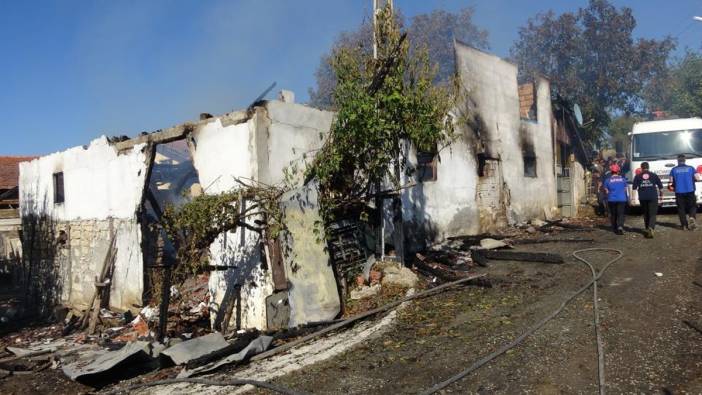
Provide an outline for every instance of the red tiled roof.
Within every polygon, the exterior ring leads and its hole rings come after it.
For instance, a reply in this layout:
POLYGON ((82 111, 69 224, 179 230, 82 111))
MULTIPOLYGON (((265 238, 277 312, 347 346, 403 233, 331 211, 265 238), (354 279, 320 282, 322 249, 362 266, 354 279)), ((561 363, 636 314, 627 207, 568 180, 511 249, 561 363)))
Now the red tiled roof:
POLYGON ((19 162, 28 161, 36 158, 36 156, 0 156, 0 189, 10 189, 16 187, 19 181, 19 162))

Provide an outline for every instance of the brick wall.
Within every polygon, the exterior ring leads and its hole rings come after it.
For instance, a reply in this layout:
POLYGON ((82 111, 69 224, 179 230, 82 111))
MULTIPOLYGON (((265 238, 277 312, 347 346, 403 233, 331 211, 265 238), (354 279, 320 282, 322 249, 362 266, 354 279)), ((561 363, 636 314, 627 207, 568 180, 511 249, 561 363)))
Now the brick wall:
POLYGON ((535 92, 534 83, 527 83, 525 84, 521 84, 518 89, 520 108, 520 117, 523 119, 536 119, 535 92))

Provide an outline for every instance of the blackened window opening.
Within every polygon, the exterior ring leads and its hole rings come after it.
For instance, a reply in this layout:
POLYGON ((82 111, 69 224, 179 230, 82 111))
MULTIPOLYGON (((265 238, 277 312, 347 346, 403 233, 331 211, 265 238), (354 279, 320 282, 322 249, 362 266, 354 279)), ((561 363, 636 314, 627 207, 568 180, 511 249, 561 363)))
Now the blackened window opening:
POLYGON ((63 203, 65 199, 64 190, 64 181, 63 172, 53 173, 53 181, 54 199, 54 203, 57 204, 63 203))
POLYGON ((479 177, 484 177, 485 175, 485 169, 487 158, 486 154, 484 153, 478 153, 477 156, 478 162, 478 166, 477 168, 479 177))
POLYGON ((533 178, 537 177, 537 161, 535 156, 531 155, 523 155, 524 169, 524 176, 533 178))

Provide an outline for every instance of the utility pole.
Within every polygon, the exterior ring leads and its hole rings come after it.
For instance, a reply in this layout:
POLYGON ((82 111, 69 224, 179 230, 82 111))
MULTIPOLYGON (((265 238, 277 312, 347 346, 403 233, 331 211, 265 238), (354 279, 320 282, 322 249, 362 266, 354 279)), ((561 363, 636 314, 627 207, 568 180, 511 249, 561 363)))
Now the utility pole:
POLYGON ((393 8, 393 0, 372 0, 373 10, 373 55, 374 59, 378 60, 378 52, 377 54, 378 46, 377 27, 377 15, 381 8, 387 5, 389 6, 392 14, 393 8))
MULTIPOLYGON (((393 235, 395 251, 396 256, 401 264, 404 265, 404 235, 403 210, 401 197, 397 191, 390 196, 393 227, 393 235)), ((384 212, 385 202, 388 196, 377 196, 375 202, 379 215, 379 222, 378 240, 376 246, 376 255, 385 260, 385 221, 384 212)), ((373 59, 378 60, 378 44, 380 37, 378 37, 378 14, 383 7, 389 7, 392 19, 393 7, 393 0, 372 0, 373 8, 373 59)), ((401 176, 400 172, 399 157, 394 170, 395 172, 394 177, 400 180, 401 176)), ((378 195, 384 187, 378 184, 375 188, 378 195)), ((402 147, 401 142, 397 141, 398 145, 402 147)))

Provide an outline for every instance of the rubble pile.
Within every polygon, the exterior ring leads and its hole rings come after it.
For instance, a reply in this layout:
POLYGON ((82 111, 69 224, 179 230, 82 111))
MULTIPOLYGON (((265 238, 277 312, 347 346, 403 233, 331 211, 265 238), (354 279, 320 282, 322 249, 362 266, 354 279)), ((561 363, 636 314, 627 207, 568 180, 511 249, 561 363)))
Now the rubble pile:
POLYGON ((153 306, 145 306, 135 315, 129 312, 118 313, 105 309, 99 309, 97 333, 91 336, 80 327, 81 312, 67 311, 64 323, 36 329, 27 329, 0 340, 0 377, 33 373, 48 369, 59 370, 71 379, 98 389, 123 380, 148 382, 166 378, 186 378, 212 371, 226 365, 241 363, 258 354, 276 352, 310 336, 311 331, 326 332, 345 322, 371 315, 389 305, 394 305, 415 288, 441 289, 456 283, 469 283, 482 286, 492 286, 484 273, 477 273, 491 261, 507 260, 528 262, 561 263, 564 259, 556 254, 519 250, 518 245, 558 241, 586 242, 584 238, 565 239, 554 237, 558 232, 590 229, 595 223, 590 221, 534 221, 491 235, 455 237, 415 255, 409 268, 393 260, 377 261, 373 256, 365 260, 362 272, 355 280, 355 288, 350 291, 350 307, 340 319, 267 333, 239 331, 226 336, 218 332, 212 332, 208 307, 210 302, 207 276, 197 276, 189 283, 171 287, 166 334, 158 337, 159 309, 153 306))

